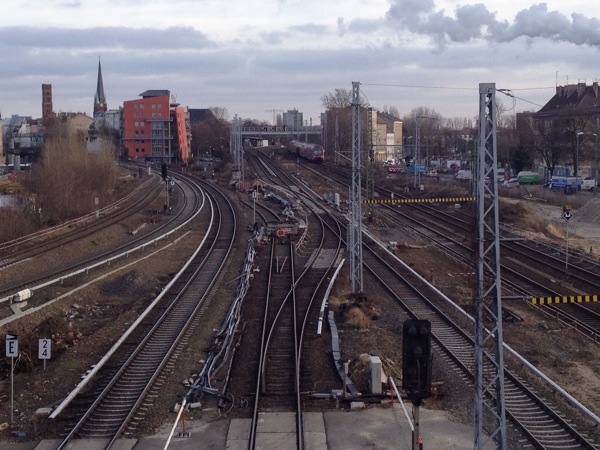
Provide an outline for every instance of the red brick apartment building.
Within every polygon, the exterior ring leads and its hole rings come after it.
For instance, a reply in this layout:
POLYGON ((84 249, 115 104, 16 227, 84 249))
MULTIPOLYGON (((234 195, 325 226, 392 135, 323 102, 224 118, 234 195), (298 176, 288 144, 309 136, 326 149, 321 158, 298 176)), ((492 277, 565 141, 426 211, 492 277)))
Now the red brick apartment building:
POLYGON ((125 101, 123 111, 123 134, 122 138, 127 156, 132 159, 142 159, 150 161, 180 162, 187 163, 190 156, 189 152, 191 135, 189 121, 189 114, 187 108, 170 102, 170 92, 166 90, 149 90, 140 94, 141 99, 125 101))

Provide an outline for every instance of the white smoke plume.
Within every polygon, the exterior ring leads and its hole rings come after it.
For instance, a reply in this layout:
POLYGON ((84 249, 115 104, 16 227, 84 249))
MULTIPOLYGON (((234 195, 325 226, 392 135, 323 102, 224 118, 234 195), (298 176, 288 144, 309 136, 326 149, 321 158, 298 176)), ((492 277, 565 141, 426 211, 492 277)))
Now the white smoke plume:
POLYGON ((493 42, 509 42, 521 37, 534 38, 542 38, 581 45, 600 46, 600 19, 590 18, 578 13, 573 13, 568 17, 559 11, 549 11, 546 3, 535 4, 517 13, 512 23, 497 20, 494 12, 489 11, 484 4, 461 5, 456 8, 453 17, 442 10, 437 11, 433 0, 392 0, 392 4, 386 16, 387 23, 399 31, 406 30, 416 34, 430 36, 441 48, 451 42, 466 42, 476 39, 481 39, 493 42))

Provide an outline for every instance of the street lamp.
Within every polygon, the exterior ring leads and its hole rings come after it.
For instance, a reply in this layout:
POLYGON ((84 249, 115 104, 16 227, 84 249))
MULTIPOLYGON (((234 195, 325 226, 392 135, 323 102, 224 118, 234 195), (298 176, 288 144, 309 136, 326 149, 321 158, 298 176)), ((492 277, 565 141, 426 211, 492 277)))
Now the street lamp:
POLYGON ((576 145, 574 163, 574 176, 577 177, 578 175, 578 163, 579 143, 579 136, 585 134, 581 131, 576 133, 576 145))
MULTIPOLYGON (((415 173, 414 187, 417 188, 420 186, 420 172, 419 170, 420 166, 421 165, 417 166, 417 162, 421 163, 420 162, 420 119, 431 119, 435 120, 435 117, 423 116, 416 116, 416 128, 415 151, 415 162, 413 166, 415 173)), ((427 157, 428 155, 428 148, 427 150, 427 157)))
POLYGON ((414 189, 418 189, 420 182, 420 174, 418 165, 416 165, 420 163, 420 124, 419 120, 423 116, 416 116, 416 123, 415 153, 414 151, 415 156, 413 165, 414 173, 414 189))
POLYGON ((594 189, 594 196, 597 196, 597 180, 598 176, 597 159, 597 151, 598 137, 597 133, 593 133, 594 139, 595 137, 594 146, 594 165, 593 169, 594 189))

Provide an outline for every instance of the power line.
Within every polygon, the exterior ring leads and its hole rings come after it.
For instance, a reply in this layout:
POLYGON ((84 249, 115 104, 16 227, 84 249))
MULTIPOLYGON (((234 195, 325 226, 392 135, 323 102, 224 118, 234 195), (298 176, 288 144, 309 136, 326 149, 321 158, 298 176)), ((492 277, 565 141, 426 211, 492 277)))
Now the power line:
MULTIPOLYGON (((415 85, 392 84, 372 83, 361 83, 362 85, 367 86, 394 87, 412 89, 428 89, 449 90, 478 91, 478 89, 474 88, 450 86, 437 86, 415 85)), ((520 97, 516 96, 511 92, 518 91, 547 90, 551 89, 555 90, 556 86, 550 86, 548 87, 533 87, 525 88, 503 89, 498 89, 496 90, 512 98, 541 108, 544 106, 520 97)))
POLYGON ((459 90, 478 91, 478 89, 474 88, 459 87, 437 86, 413 85, 389 84, 367 83, 362 83, 361 81, 361 85, 368 86, 392 87, 406 88, 417 89, 430 89, 453 90, 459 90))

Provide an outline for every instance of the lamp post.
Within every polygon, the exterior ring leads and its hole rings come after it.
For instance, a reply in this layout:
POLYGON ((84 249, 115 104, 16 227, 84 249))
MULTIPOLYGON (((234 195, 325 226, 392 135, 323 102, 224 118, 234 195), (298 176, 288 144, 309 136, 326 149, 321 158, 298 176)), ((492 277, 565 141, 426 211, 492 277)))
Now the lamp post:
POLYGON ((414 189, 418 189, 420 182, 420 174, 418 165, 420 162, 420 120, 421 116, 416 116, 416 131, 415 136, 416 134, 415 143, 415 156, 413 165, 414 173, 414 189))
MULTIPOLYGON (((415 162, 413 166, 415 171, 415 188, 418 188, 420 185, 420 163, 418 167, 416 162, 420 162, 420 119, 431 119, 435 120, 435 117, 423 116, 416 116, 416 127, 415 150, 415 162)), ((428 146, 427 148, 427 158, 428 156, 428 146)))
POLYGON ((598 176, 597 159, 597 153, 598 135, 597 133, 593 133, 594 139, 595 137, 594 144, 594 161, 593 168, 594 190, 594 196, 597 196, 597 180, 598 176))
POLYGON ((579 136, 585 134, 581 131, 576 133, 576 145, 574 163, 574 175, 577 179, 578 175, 578 166, 579 140, 579 136))

